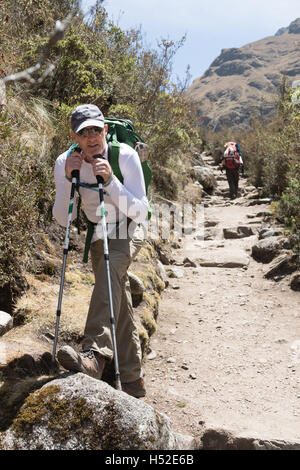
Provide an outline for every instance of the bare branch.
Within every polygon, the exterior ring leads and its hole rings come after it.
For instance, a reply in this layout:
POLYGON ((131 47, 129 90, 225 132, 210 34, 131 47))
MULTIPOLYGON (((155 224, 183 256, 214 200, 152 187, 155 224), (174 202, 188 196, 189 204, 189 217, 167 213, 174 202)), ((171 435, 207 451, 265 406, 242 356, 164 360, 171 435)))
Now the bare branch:
MULTIPOLYGON (((40 70, 48 58, 51 50, 55 45, 58 42, 63 39, 66 29, 68 28, 76 14, 76 12, 71 12, 64 21, 56 20, 55 28, 42 52, 40 59, 35 65, 28 68, 27 69, 17 73, 8 75, 2 79, 0 79, 0 109, 6 105, 6 83, 24 80, 32 84, 40 84, 55 69, 55 65, 52 63, 47 65, 45 72, 37 79, 33 77, 34 73, 40 70)), ((84 16, 85 17, 93 10, 94 6, 93 5, 84 16)), ((102 3, 102 0, 96 0, 96 6, 102 3)))
POLYGON ((25 70, 15 74, 10 74, 1 80, 5 83, 12 81, 26 80, 33 84, 34 84, 40 81, 40 79, 36 80, 32 75, 37 71, 41 69, 41 67, 44 63, 48 57, 50 51, 58 41, 60 41, 63 37, 66 29, 69 25, 74 15, 70 13, 64 21, 56 21, 55 29, 51 35, 37 64, 25 70))
POLYGON ((64 21, 56 21, 55 29, 51 35, 48 42, 45 47, 39 61, 35 65, 28 68, 27 69, 17 73, 8 75, 0 80, 0 106, 3 107, 6 105, 6 83, 10 82, 14 82, 23 80, 27 81, 31 84, 41 83, 55 68, 54 64, 49 64, 46 69, 42 76, 37 79, 33 77, 34 73, 41 69, 42 66, 45 62, 49 56, 50 51, 57 42, 61 40, 64 36, 66 29, 70 24, 74 16, 74 13, 70 13, 64 21))

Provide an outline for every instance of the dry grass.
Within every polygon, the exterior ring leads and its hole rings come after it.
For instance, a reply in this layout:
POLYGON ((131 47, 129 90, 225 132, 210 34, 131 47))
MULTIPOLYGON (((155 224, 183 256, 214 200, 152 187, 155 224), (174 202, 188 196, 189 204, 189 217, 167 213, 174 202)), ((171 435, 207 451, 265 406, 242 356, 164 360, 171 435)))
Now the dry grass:
POLYGON ((8 99, 7 108, 9 118, 14 122, 18 122, 18 126, 13 126, 12 136, 12 140, 17 139, 19 140, 22 147, 28 147, 33 155, 38 155, 40 159, 46 159, 49 155, 51 143, 55 133, 54 124, 51 116, 47 109, 48 103, 44 102, 43 100, 23 98, 17 95, 18 96, 12 96, 8 99))
MULTIPOLYGON (((25 324, 13 330, 5 336, 8 341, 10 337, 15 341, 19 340, 22 344, 27 337, 30 338, 39 337, 40 333, 48 331, 54 332, 59 290, 59 283, 54 284, 51 278, 40 280, 33 275, 27 274, 26 279, 31 288, 18 301, 16 307, 16 311, 26 311, 26 317, 25 324)), ((80 335, 82 334, 84 327, 93 286, 93 279, 92 274, 83 274, 76 268, 70 264, 67 270, 65 278, 65 286, 63 294, 61 319, 60 322, 60 336, 64 337, 80 335)))

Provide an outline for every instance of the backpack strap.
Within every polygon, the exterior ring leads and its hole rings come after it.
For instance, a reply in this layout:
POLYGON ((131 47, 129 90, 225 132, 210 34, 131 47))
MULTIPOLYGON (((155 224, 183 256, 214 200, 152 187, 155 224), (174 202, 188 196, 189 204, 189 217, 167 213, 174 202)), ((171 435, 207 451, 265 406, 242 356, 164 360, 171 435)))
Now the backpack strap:
MULTIPOLYGON (((122 184, 123 182, 123 177, 119 165, 120 142, 114 141, 108 143, 108 160, 112 168, 113 172, 122 184)), ((146 195, 148 191, 148 185, 149 187, 152 177, 152 171, 149 165, 148 160, 141 163, 144 178, 146 195)), ((148 201, 148 207, 149 205, 148 211, 147 220, 150 220, 152 212, 148 201)))
POLYGON ((92 222, 88 220, 86 216, 85 216, 87 223, 87 231, 86 235, 84 251, 83 262, 86 263, 88 262, 88 256, 92 238, 93 236, 95 227, 97 224, 92 222))
POLYGON ((122 184, 123 182, 123 178, 119 165, 119 163, 120 143, 116 141, 114 141, 108 143, 108 160, 110 164, 114 174, 119 180, 122 184))

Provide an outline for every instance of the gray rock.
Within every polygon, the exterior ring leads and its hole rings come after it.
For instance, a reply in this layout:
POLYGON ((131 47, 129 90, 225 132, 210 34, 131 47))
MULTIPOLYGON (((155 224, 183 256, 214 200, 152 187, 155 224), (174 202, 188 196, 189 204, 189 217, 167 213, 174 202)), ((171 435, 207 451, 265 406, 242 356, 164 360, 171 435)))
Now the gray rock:
POLYGON ((12 316, 7 313, 3 311, 0 311, 0 336, 1 336, 11 329, 13 328, 13 320, 12 316))
POLYGON ((184 271, 181 269, 180 269, 173 267, 169 266, 167 269, 167 273, 169 277, 174 278, 182 278, 184 275, 184 271))
POLYGON ((138 276, 128 271, 128 276, 129 278, 131 291, 132 295, 141 295, 145 291, 145 287, 143 283, 139 278, 138 276))
POLYGON ((245 186, 244 189, 245 193, 250 193, 255 191, 258 189, 255 186, 251 185, 247 186, 245 186))
POLYGON ((196 442, 193 437, 180 435, 173 431, 168 417, 156 411, 149 405, 128 395, 123 392, 117 391, 104 382, 80 373, 65 376, 49 383, 29 396, 9 430, 3 436, 4 449, 11 450, 139 450, 145 449, 150 450, 196 449, 196 442))
POLYGON ((253 229, 251 227, 245 226, 237 226, 239 227, 231 228, 224 228, 223 230, 224 238, 227 239, 238 239, 248 237, 254 235, 253 229))
POLYGON ((250 206, 258 205, 269 204, 272 202, 272 199, 268 198, 265 198, 261 199, 255 199, 250 201, 247 205, 250 206))
POLYGON ((298 18, 295 20, 289 25, 288 30, 289 34, 300 34, 300 18, 298 18))
POLYGON ((259 240, 270 237, 273 237, 282 235, 282 231, 278 229, 274 229, 270 227, 271 228, 264 228, 261 230, 259 232, 258 236, 259 240))
POLYGON ((203 155, 196 153, 194 154, 193 155, 193 159, 194 159, 196 163, 197 161, 197 166, 205 166, 206 164, 203 158, 204 155, 203 155))
MULTIPOLYGON (((213 240, 217 238, 218 233, 218 229, 213 227, 211 228, 205 228, 204 235, 204 240, 213 240)), ((199 236, 201 237, 197 237, 197 239, 202 239, 203 237, 199 236)))
POLYGON ((172 264, 173 260, 172 253, 166 249, 167 250, 161 249, 159 246, 158 248, 158 253, 159 259, 163 265, 168 265, 172 264))
POLYGON ((183 261, 185 267, 197 267, 197 265, 194 261, 187 257, 185 257, 183 261))
POLYGON ((279 255, 281 250, 289 248, 289 242, 287 238, 283 237, 271 237, 273 236, 260 240, 252 247, 252 256, 256 261, 264 263, 268 263, 272 261, 275 257, 279 255))
POLYGON ((222 429, 214 428, 205 430, 202 436, 202 449, 205 450, 300 450, 300 442, 283 440, 257 435, 252 436, 245 434, 236 435, 234 432, 222 429))
POLYGON ((214 226, 218 225, 219 221, 215 220, 208 220, 208 219, 204 221, 204 226, 207 227, 216 227, 214 226))
POLYGON ((200 166, 195 166, 191 168, 191 173, 194 178, 203 186, 204 190, 210 194, 213 192, 217 185, 216 179, 215 178, 213 169, 208 167, 200 166))
POLYGON ((162 280, 165 283, 166 287, 169 285, 169 282, 167 274, 163 264, 162 265, 161 261, 157 260, 156 265, 157 263, 156 270, 156 271, 158 275, 162 280))
POLYGON ((292 290, 296 291, 300 291, 300 272, 298 271, 299 272, 295 272, 291 277, 290 285, 292 290))
POLYGON ((220 250, 214 252, 209 254, 209 253, 203 257, 194 260, 201 266, 208 267, 233 268, 241 268, 249 266, 249 256, 242 250, 235 250, 234 252, 223 249, 225 250, 220 249, 220 250))
POLYGON ((283 252, 272 261, 267 271, 264 275, 267 279, 272 278, 276 280, 280 280, 285 276, 292 273, 298 269, 299 263, 299 256, 295 254, 292 254, 288 252, 283 252))
POLYGON ((258 211, 260 212, 256 213, 256 217, 272 217, 274 214, 270 211, 258 211))

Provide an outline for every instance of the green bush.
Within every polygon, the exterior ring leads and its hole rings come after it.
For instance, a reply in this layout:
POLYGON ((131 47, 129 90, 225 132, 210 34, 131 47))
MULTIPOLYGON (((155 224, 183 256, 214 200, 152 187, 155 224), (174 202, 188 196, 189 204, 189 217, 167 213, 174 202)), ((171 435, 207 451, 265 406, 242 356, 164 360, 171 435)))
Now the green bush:
POLYGON ((300 165, 295 165, 293 175, 289 178, 288 185, 285 191, 284 191, 278 204, 278 214, 281 219, 284 223, 289 229, 291 234, 293 235, 292 239, 294 243, 294 247, 298 250, 300 249, 300 165))
POLYGON ((246 132, 240 134, 238 139, 241 145, 245 166, 250 179, 254 185, 263 187, 264 193, 276 199, 280 198, 282 194, 288 187, 290 175, 293 174, 294 168, 299 159, 300 141, 300 121, 291 102, 291 93, 285 88, 277 102, 277 114, 268 121, 264 121, 257 119, 253 119, 250 131, 246 132))

